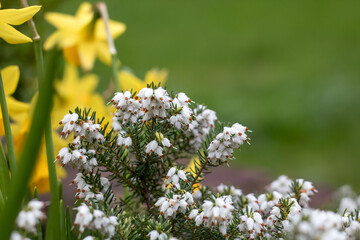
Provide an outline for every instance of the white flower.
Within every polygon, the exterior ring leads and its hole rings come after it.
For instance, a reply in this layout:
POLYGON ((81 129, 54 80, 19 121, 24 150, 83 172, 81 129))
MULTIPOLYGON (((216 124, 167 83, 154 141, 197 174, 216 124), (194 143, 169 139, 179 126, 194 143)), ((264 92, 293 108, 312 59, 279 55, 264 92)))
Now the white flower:
MULTIPOLYGON (((199 105, 198 106, 192 113, 192 119, 193 119, 189 124, 188 128, 186 132, 187 135, 193 137, 190 141, 190 145, 194 148, 194 151, 196 151, 201 147, 201 143, 205 140, 210 131, 214 128, 215 122, 217 120, 216 113, 213 111, 205 108, 205 106, 199 105)), ((180 128, 181 127, 174 126, 178 128, 179 130, 180 128)))
POLYGON ((83 203, 78 207, 75 209, 78 211, 75 218, 74 224, 79 225, 79 231, 82 232, 84 231, 93 219, 93 215, 90 211, 90 210, 86 204, 83 203))
POLYGON ((123 145, 125 145, 125 148, 127 148, 131 146, 132 146, 132 141, 131 137, 129 137, 123 138, 119 133, 117 141, 117 146, 119 147, 123 145))
POLYGON ((177 111, 181 110, 177 114, 170 117, 170 123, 176 127, 177 129, 188 128, 190 127, 190 122, 194 119, 192 118, 193 112, 188 106, 189 102, 191 102, 190 98, 188 98, 184 93, 180 93, 173 99, 173 103, 175 107, 176 105, 177 111))
POLYGON ((345 229, 348 239, 359 239, 360 237, 360 222, 355 220, 353 221, 351 221, 350 225, 346 229, 346 231, 345 229))
POLYGON ((262 236, 265 231, 265 226, 261 215, 257 212, 253 212, 252 210, 248 209, 247 209, 244 214, 241 218, 241 222, 238 226, 239 230, 246 238, 247 239, 253 239, 258 236, 262 236))
POLYGON ((146 154, 152 154, 156 153, 161 159, 163 155, 162 153, 162 149, 163 150, 161 146, 159 146, 158 142, 155 140, 151 141, 151 142, 147 144, 146 149, 146 154))
POLYGON ((217 188, 218 192, 222 194, 225 194, 223 193, 227 192, 232 196, 237 197, 242 196, 242 190, 240 189, 238 189, 233 186, 229 186, 222 184, 220 184, 217 188))
POLYGON ((159 212, 160 210, 160 215, 164 215, 164 217, 175 217, 176 213, 179 212, 185 213, 188 210, 189 206, 194 204, 194 201, 192 197, 191 193, 185 192, 185 193, 180 195, 176 194, 173 194, 172 198, 164 197, 160 197, 154 205, 154 207, 160 207, 159 212))
POLYGON ((308 203, 310 199, 310 196, 314 195, 317 191, 313 186, 311 182, 307 181, 305 181, 302 179, 298 179, 296 180, 301 186, 300 195, 299 204, 304 207, 308 207, 308 203))
POLYGON ((75 113, 69 115, 65 115, 65 116, 61 122, 60 120, 60 125, 64 124, 61 134, 64 138, 67 138, 70 133, 74 132, 74 136, 75 138, 79 136, 83 140, 85 140, 92 143, 93 141, 97 142, 95 144, 103 143, 101 142, 105 141, 105 139, 103 135, 99 132, 101 128, 100 124, 94 124, 92 120, 91 121, 89 117, 86 121, 79 119, 79 115, 75 113))
POLYGON ((343 214, 345 211, 350 212, 351 212, 360 207, 355 200, 349 197, 345 197, 341 199, 338 211, 338 213, 343 214))
POLYGON ((100 177, 100 182, 102 186, 101 192, 95 192, 95 193, 91 190, 92 186, 86 183, 84 179, 84 175, 81 173, 77 173, 76 177, 73 181, 72 183, 76 183, 77 185, 77 191, 76 195, 77 199, 84 199, 86 203, 87 202, 91 200, 96 201, 102 201, 104 197, 104 193, 108 190, 111 185, 110 181, 105 177, 100 177))
POLYGON ((43 202, 36 200, 31 200, 25 209, 19 212, 18 217, 17 215, 16 223, 18 227, 24 229, 29 232, 34 233, 36 232, 36 226, 40 221, 42 219, 46 217, 42 211, 45 205, 43 202))
POLYGON ((100 229, 102 225, 103 221, 104 213, 101 211, 96 209, 93 211, 93 215, 94 219, 93 223, 96 229, 100 229))
POLYGON ((158 133, 155 135, 160 136, 156 138, 159 139, 159 143, 158 144, 158 140, 153 140, 146 145, 146 153, 147 155, 156 154, 161 158, 163 157, 163 148, 160 146, 162 145, 164 147, 171 148, 172 146, 170 142, 166 137, 165 139, 161 133, 158 133), (161 143, 161 145, 159 144, 161 143))
POLYGON ((112 216, 108 217, 103 217, 102 220, 102 228, 103 232, 111 238, 115 233, 115 227, 117 226, 118 222, 116 217, 115 216, 112 216))
POLYGON ((161 118, 166 119, 166 109, 170 109, 170 102, 172 102, 172 100, 168 95, 167 91, 160 87, 156 89, 146 88, 141 89, 137 95, 137 96, 142 99, 138 102, 140 102, 142 107, 142 111, 144 112, 143 118, 143 122, 145 122, 152 118, 156 119, 161 118))
POLYGON ((18 233, 19 232, 14 231, 14 233, 13 231, 10 237, 10 240, 32 240, 29 238, 25 237, 18 233))
POLYGON ((132 98, 131 97, 131 92, 127 91, 123 93, 116 93, 114 97, 111 101, 116 109, 115 114, 115 116, 113 120, 113 127, 117 128, 117 130, 121 129, 121 126, 118 126, 119 123, 124 124, 128 124, 126 123, 131 122, 135 123, 137 120, 143 113, 141 110, 141 105, 139 101, 132 98))
POLYGON ((196 217, 198 214, 199 210, 197 209, 193 209, 190 213, 188 217, 188 219, 192 219, 196 217))
POLYGON ((275 191, 279 192, 279 193, 284 195, 290 192, 291 190, 291 185, 293 181, 291 179, 284 175, 281 175, 267 187, 267 190, 270 192, 275 191))
POLYGON ((148 236, 150 236, 150 240, 154 240, 158 239, 159 235, 160 235, 156 230, 152 230, 152 231, 148 233, 148 236))
POLYGON ((245 132, 249 129, 237 123, 234 123, 231 128, 225 126, 223 132, 218 134, 215 138, 210 144, 208 148, 208 160, 214 164, 217 162, 225 162, 233 157, 233 149, 239 148, 243 143, 248 141, 248 138, 245 132))
POLYGON ((342 227, 342 218, 340 215, 333 212, 310 209, 304 209, 301 213, 301 217, 294 218, 290 221, 290 225, 292 225, 290 235, 296 233, 295 239, 310 239, 343 240, 347 239, 345 232, 343 232, 342 227))
POLYGON ((88 236, 83 239, 84 240, 94 240, 94 237, 90 236, 88 236))
POLYGON ((169 140, 170 139, 164 138, 161 142, 164 147, 168 147, 169 148, 172 146, 169 140))
POLYGON ((175 167, 171 167, 173 168, 170 168, 167 174, 166 179, 166 187, 168 184, 172 184, 173 187, 180 190, 181 186, 179 183, 180 178, 183 181, 188 182, 188 180, 184 171, 183 170, 179 170, 175 167))
POLYGON ((166 179, 168 179, 168 178, 173 176, 176 172, 176 167, 171 167, 173 168, 170 168, 167 174, 166 179))
POLYGON ((196 226, 199 226, 203 222, 205 226, 210 227, 218 226, 223 235, 226 236, 226 232, 227 226, 232 219, 232 213, 234 209, 232 199, 231 201, 231 196, 224 196, 217 198, 213 199, 213 201, 205 200, 202 206, 203 212, 195 217, 196 226))

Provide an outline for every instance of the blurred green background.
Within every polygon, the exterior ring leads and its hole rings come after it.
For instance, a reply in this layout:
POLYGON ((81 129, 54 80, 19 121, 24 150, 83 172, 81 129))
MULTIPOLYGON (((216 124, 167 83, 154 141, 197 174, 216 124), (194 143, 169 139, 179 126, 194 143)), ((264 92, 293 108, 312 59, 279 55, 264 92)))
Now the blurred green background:
MULTIPOLYGON (((124 35, 116 40, 116 44, 122 64, 130 67, 142 79, 146 71, 154 67, 167 68, 170 74, 167 86, 170 90, 183 91, 194 100, 216 111, 219 119, 231 122, 240 122, 254 131, 250 134, 252 146, 244 146, 231 166, 260 169, 275 177, 281 174, 309 179, 315 182, 338 186, 348 183, 360 190, 360 35, 360 1, 238 1, 216 1, 212 0, 194 1, 146 0, 126 1, 107 1, 111 18, 126 23, 128 28, 124 35)), ((74 14, 81 1, 70 1, 44 1, 43 11, 56 11, 74 14)), ((102 75, 99 91, 103 91, 108 87, 109 71, 105 66, 98 62, 95 70, 102 75)), ((42 32, 47 37, 54 29, 48 24, 42 23, 42 32)), ((36 19, 41 22, 41 14, 36 19)))

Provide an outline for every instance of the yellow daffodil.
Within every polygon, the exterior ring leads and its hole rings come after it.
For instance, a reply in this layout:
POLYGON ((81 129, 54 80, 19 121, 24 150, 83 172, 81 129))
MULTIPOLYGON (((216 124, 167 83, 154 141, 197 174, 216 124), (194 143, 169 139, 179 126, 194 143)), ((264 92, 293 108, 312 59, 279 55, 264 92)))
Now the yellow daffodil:
POLYGON ((130 90, 132 89, 134 91, 139 92, 140 89, 145 88, 146 88, 147 84, 151 84, 153 81, 155 85, 161 83, 162 87, 163 86, 167 80, 168 72, 165 70, 152 69, 146 73, 144 81, 139 79, 133 74, 129 71, 125 70, 123 70, 118 73, 119 83, 122 90, 127 91, 125 90, 130 90))
POLYGON ((54 106, 51 117, 53 125, 53 127, 57 127, 58 122, 71 110, 74 111, 76 107, 89 109, 90 108, 97 113, 97 117, 101 118, 104 116, 106 121, 110 120, 111 116, 110 112, 105 103, 101 95, 95 92, 96 88, 98 84, 98 79, 96 75, 92 74, 87 74, 79 79, 78 69, 73 65, 67 64, 65 68, 64 76, 62 81, 55 81, 55 89, 56 91, 54 99, 54 106))
MULTIPOLYGON (((61 138, 56 130, 58 123, 69 110, 73 110, 77 107, 84 108, 92 108, 92 110, 97 112, 97 116, 100 117, 105 116, 107 121, 109 121, 111 117, 109 110, 106 106, 104 101, 100 94, 95 92, 98 82, 97 76, 93 74, 88 74, 81 78, 79 76, 77 68, 71 65, 66 65, 63 80, 55 82, 54 106, 51 113, 53 136, 54 152, 56 156, 58 152, 62 147, 66 146, 67 141, 61 138)), ((49 178, 45 144, 43 140, 39 153, 37 163, 30 182, 31 190, 36 186, 39 193, 44 193, 49 192, 49 178)), ((15 151, 20 153, 23 146, 30 127, 33 107, 31 108, 21 123, 13 126, 15 151)), ((65 170, 56 164, 58 176, 60 178, 65 177, 65 170)), ((30 105, 34 107, 37 96, 34 96, 30 105)))
MULTIPOLYGON (((22 116, 25 113, 29 110, 29 104, 21 102, 17 100, 13 97, 11 96, 15 91, 17 87, 19 79, 20 74, 18 66, 8 66, 1 71, 1 74, 3 82, 5 94, 7 105, 9 115, 12 121, 17 122, 22 116)), ((0 136, 4 136, 5 135, 2 117, 1 111, 0 113, 0 136)))
MULTIPOLYGON (((12 124, 12 129, 14 145, 15 151, 18 158, 21 153, 30 129, 33 113, 35 106, 37 98, 37 93, 33 98, 31 102, 27 111, 18 116, 18 121, 12 124)), ((46 153, 45 142, 43 138, 39 152, 35 168, 31 178, 30 183, 31 191, 36 186, 39 193, 45 193, 50 191, 49 180, 48 165, 46 153)), ((54 151, 56 155, 61 148, 66 145, 66 141, 60 138, 54 130, 52 134, 53 135, 54 151)), ((63 178, 65 175, 65 171, 58 166, 57 165, 57 170, 58 178, 63 178)))
MULTIPOLYGON (((31 6, 26 8, 18 9, 6 9, 0 10, 0 38, 4 39, 7 43, 14 44, 19 44, 23 43, 32 42, 31 38, 27 37, 10 25, 19 25, 30 19, 40 10, 41 6, 31 6)), ((1 8, 1 3, 0 6, 1 8)))
MULTIPOLYGON (((70 63, 77 66, 81 65, 84 70, 92 70, 96 57, 97 57, 106 64, 111 64, 111 54, 110 54, 107 42, 105 27, 103 20, 94 18, 94 12, 91 4, 87 2, 83 2, 80 6, 75 16, 57 13, 47 13, 45 16, 46 20, 57 28, 57 31, 50 36, 46 41, 44 45, 45 50, 52 48, 56 45, 63 50, 64 58, 70 63)), ((124 32, 126 28, 125 24, 115 21, 110 20, 109 23, 110 32, 113 38, 116 38, 124 32)))
MULTIPOLYGON (((20 102, 11 96, 15 91, 19 82, 20 72, 18 66, 8 66, 1 71, 8 110, 12 122, 11 125, 14 143, 14 146, 17 156, 19 156, 24 145, 26 137, 29 132, 30 128, 32 115, 37 97, 35 96, 30 104, 28 103, 20 102)), ((49 180, 45 148, 45 144, 42 145, 36 167, 32 176, 30 183, 32 189, 37 186, 39 193, 49 192, 49 180)), ((55 148, 58 152, 60 146, 64 146, 65 142, 57 143, 62 140, 54 136, 55 148)), ((2 119, 2 115, 0 113, 0 135, 4 136, 4 131, 2 119)), ((59 177, 64 176, 64 172, 58 171, 59 177)), ((56 136, 56 134, 52 133, 56 136)))

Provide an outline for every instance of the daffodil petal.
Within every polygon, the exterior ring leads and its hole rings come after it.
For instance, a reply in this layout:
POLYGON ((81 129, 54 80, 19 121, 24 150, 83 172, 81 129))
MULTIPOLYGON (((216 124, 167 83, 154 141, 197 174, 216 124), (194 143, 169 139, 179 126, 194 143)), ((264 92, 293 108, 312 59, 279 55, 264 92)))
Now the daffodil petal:
POLYGON ((14 44, 19 44, 23 43, 32 42, 32 39, 26 36, 11 26, 7 24, 0 21, 0 38, 3 38, 7 43, 14 44))
POLYGON ((150 84, 152 82, 157 85, 157 84, 161 83, 163 87, 167 79, 168 74, 169 73, 165 70, 152 69, 146 73, 145 80, 146 84, 150 84))
POLYGON ((108 45, 106 42, 97 42, 96 45, 97 56, 98 56, 100 60, 106 64, 111 65, 111 56, 108 45))
POLYGON ((146 83, 138 78, 130 72, 125 70, 123 70, 119 72, 118 76, 121 89, 125 91, 125 90, 129 90, 138 91, 143 88, 146 87, 146 83))
POLYGON ((59 43, 60 43, 63 38, 63 36, 62 32, 56 31, 58 32, 55 32, 49 36, 46 40, 44 44, 44 49, 47 50, 51 49, 52 48, 59 43))
POLYGON ((112 36, 114 39, 118 37, 123 34, 126 30, 126 25, 124 23, 112 20, 109 20, 109 24, 110 32, 112 36))
POLYGON ((12 65, 5 68, 1 71, 2 78, 5 92, 5 95, 12 95, 15 91, 17 87, 19 79, 20 73, 18 66, 14 65, 12 65))
POLYGON ((79 37, 81 37, 77 34, 71 34, 65 31, 62 30, 58 30, 60 31, 57 31, 48 37, 49 38, 45 41, 44 48, 46 50, 48 50, 52 48, 56 45, 58 45, 60 49, 61 48, 67 48, 75 46, 79 41, 79 37))
POLYGON ((0 21, 8 24, 15 25, 19 25, 32 18, 41 8, 41 6, 32 6, 28 7, 19 9, 8 9, 0 10, 0 21))
POLYGON ((45 14, 45 18, 48 22, 54 26, 59 29, 74 29, 77 25, 77 23, 76 18, 70 15, 52 12, 50 12, 45 14))
MULTIPOLYGON (((109 24, 110 32, 112 36, 114 39, 118 37, 125 32, 126 28, 126 26, 124 23, 111 20, 109 20, 109 24)), ((107 37, 104 23, 102 19, 98 19, 95 24, 95 28, 94 32, 95 36, 95 39, 99 40, 106 41, 107 37)))
POLYGON ((78 31, 86 25, 90 23, 93 17, 93 13, 91 12, 75 17, 67 14, 63 14, 54 12, 50 12, 46 14, 45 13, 45 18, 47 21, 58 29, 65 30, 70 32, 74 35, 74 32, 78 31))
POLYGON ((9 114, 12 118, 16 116, 14 115, 17 115, 25 113, 30 110, 30 105, 27 103, 16 100, 15 98, 11 96, 7 96, 6 98, 8 109, 9 114))
POLYGON ((78 25, 82 28, 86 25, 90 23, 93 19, 94 13, 92 5, 88 2, 83 2, 85 3, 82 3, 76 13, 76 18, 78 25))
POLYGON ((76 67, 74 65, 70 64, 66 64, 65 67, 64 71, 63 80, 61 81, 55 81, 55 87, 56 91, 60 97, 65 98, 71 96, 73 91, 77 91, 78 88, 74 87, 77 86, 79 81, 78 78, 78 71, 76 67))
MULTIPOLYGON (((49 180, 49 174, 47 170, 48 168, 47 158, 45 153, 41 152, 38 156, 35 168, 32 175, 30 182, 30 187, 32 191, 33 191, 35 187, 36 187, 39 194, 45 193, 50 191, 49 180)), ((42 151, 44 151, 43 146, 41 150, 42 151)))
POLYGON ((94 74, 87 74, 87 75, 83 77, 80 83, 80 89, 85 92, 94 92, 96 90, 98 83, 98 79, 96 75, 94 74))
POLYGON ((88 2, 83 2, 79 7, 76 13, 76 17, 80 18, 85 15, 89 13, 93 12, 92 7, 92 5, 88 2))
POLYGON ((92 69, 94 65, 96 55, 96 51, 95 47, 93 43, 89 43, 85 42, 78 46, 78 51, 81 65, 83 68, 83 69, 87 71, 92 69))

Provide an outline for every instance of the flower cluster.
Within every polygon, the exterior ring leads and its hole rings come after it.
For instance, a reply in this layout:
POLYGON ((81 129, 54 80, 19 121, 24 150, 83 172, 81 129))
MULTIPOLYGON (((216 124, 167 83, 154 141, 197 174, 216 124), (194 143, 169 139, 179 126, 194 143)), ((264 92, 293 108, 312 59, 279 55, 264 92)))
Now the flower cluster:
POLYGON ((313 239, 342 240, 349 239, 346 234, 343 230, 343 219, 340 215, 330 211, 325 211, 310 209, 303 209, 302 213, 296 217, 291 219, 289 226, 285 230, 292 239, 313 239), (296 236, 290 236, 295 233, 296 231, 296 236))
POLYGON ((232 213, 234 209, 233 203, 231 197, 232 196, 221 196, 223 197, 213 198, 210 200, 205 200, 201 207, 201 214, 200 211, 196 209, 192 210, 189 216, 190 219, 195 219, 195 224, 198 228, 202 223, 207 227, 218 227, 219 231, 226 237, 227 235, 226 231, 229 223, 232 219, 232 213))
POLYGON ((190 140, 190 143, 194 148, 196 150, 200 148, 201 144, 205 139, 206 137, 215 126, 215 122, 217 121, 217 117, 215 112, 209 109, 207 109, 202 105, 198 105, 193 111, 193 121, 190 122, 189 128, 186 134, 193 136, 193 139, 190 140))
MULTIPOLYGON (((60 151, 58 158, 64 164, 70 163, 81 171, 74 180, 77 185, 77 198, 85 203, 80 206, 75 221, 81 233, 88 229, 109 237, 115 236, 114 227, 119 222, 117 228, 129 239, 147 236, 151 239, 170 239, 172 235, 182 238, 193 235, 201 239, 214 238, 227 237, 246 239, 274 239, 285 238, 298 239, 297 236, 313 239, 334 234, 340 238, 344 236, 350 239, 356 239, 360 224, 355 204, 343 215, 333 213, 334 225, 332 229, 313 224, 312 229, 306 229, 306 224, 312 221, 309 206, 310 199, 317 191, 311 182, 302 179, 292 180, 285 176, 281 176, 266 187, 267 192, 256 195, 252 193, 245 194, 235 186, 218 185, 216 194, 198 184, 209 167, 225 163, 232 158, 234 150, 249 140, 247 127, 237 123, 229 127, 223 127, 220 131, 215 128, 216 113, 192 101, 183 93, 175 94, 173 100, 163 88, 144 88, 136 95, 129 92, 117 93, 111 102, 116 107, 113 128, 106 135, 104 129, 86 114, 81 115, 78 111, 65 117, 63 121, 66 137, 73 131, 75 139, 65 148, 60 151), (114 206, 113 194, 110 190, 113 178, 125 185, 132 193, 131 198, 118 199, 125 211, 134 211, 129 202, 134 201, 139 206, 144 202, 150 214, 148 218, 132 217, 123 221, 120 217, 111 219, 104 214, 114 210, 110 207, 105 211, 100 206, 114 206), (201 148, 192 170, 188 172, 176 161, 185 153, 191 152, 198 147, 201 148), (87 131, 82 135, 73 130, 84 125, 86 121, 93 123, 96 132, 105 134, 103 142, 93 138, 94 131, 87 131), (145 229, 140 237, 126 230, 139 224, 145 229), (100 175, 104 171, 110 173, 105 178, 100 175), (178 225, 185 220, 187 224, 178 225), (341 225, 336 225, 339 218, 341 225), (301 234, 293 235, 302 230, 301 234), (146 220, 148 225, 142 225, 146 220)), ((342 199, 344 207, 351 205, 347 200, 342 199)), ((324 215, 324 219, 333 215, 324 215)))
POLYGON ((217 186, 217 190, 220 194, 225 195, 229 195, 237 197, 242 196, 243 194, 241 189, 236 188, 233 186, 232 185, 228 186, 224 184, 219 184, 221 185, 217 186))
MULTIPOLYGON (((126 127, 130 123, 134 124, 148 122, 151 120, 165 124, 171 124, 171 126, 184 134, 189 138, 188 149, 189 152, 195 152, 201 147, 201 143, 205 141, 206 137, 215 126, 215 121, 217 120, 216 113, 202 105, 197 104, 190 99, 185 93, 177 93, 174 98, 171 98, 167 91, 160 87, 154 88, 144 88, 140 90, 138 94, 132 93, 128 91, 116 93, 110 101, 116 109, 114 114, 112 126, 114 130, 118 132, 118 141, 117 145, 131 146, 132 141, 127 133, 126 127)), ((157 141, 153 140, 147 143, 146 153, 149 155, 154 153, 161 157, 162 153, 163 147, 172 147, 168 138, 156 138, 157 141)), ((159 133, 161 137, 163 133, 159 133)))
POLYGON ((162 121, 167 121, 179 130, 183 130, 188 137, 190 137, 190 144, 192 151, 196 151, 209 133, 214 128, 216 119, 217 121, 216 113, 202 105, 197 105, 193 110, 190 106, 190 103, 195 103, 184 93, 179 93, 172 99, 164 88, 158 87, 160 88, 142 88, 135 97, 130 91, 120 92, 115 94, 111 101, 116 110, 114 116, 112 126, 116 131, 122 131, 122 124, 125 125, 130 122, 135 123, 138 121, 144 122, 148 121, 152 118, 157 119, 160 117, 162 121), (166 111, 172 109, 171 113, 166 111))
POLYGON ((186 182, 188 182, 188 180, 184 171, 182 170, 177 169, 176 167, 171 167, 173 168, 170 168, 166 176, 166 188, 170 183, 174 188, 179 189, 180 189, 180 185, 179 181, 180 179, 186 182))
POLYGON ((312 183, 303 179, 298 179, 295 181, 290 180, 288 177, 284 176, 280 176, 279 178, 270 184, 267 188, 268 191, 274 191, 278 192, 283 195, 288 197, 292 197, 297 199, 299 203, 302 207, 308 207, 308 204, 311 196, 315 194, 318 191, 313 187, 312 183))
POLYGON ((58 160, 62 162, 62 164, 63 168, 66 164, 71 163, 72 166, 80 170, 84 170, 88 172, 90 172, 98 165, 96 157, 96 150, 92 149, 86 150, 86 148, 82 148, 82 146, 80 142, 80 135, 73 140, 71 145, 72 147, 73 148, 69 148, 65 147, 60 150, 56 158, 58 160))
POLYGON ((210 144, 208 150, 208 160, 214 164, 217 162, 227 162, 227 160, 232 158, 234 149, 239 148, 243 143, 248 141, 248 137, 245 132, 248 131, 248 128, 241 125, 241 124, 236 123, 229 127, 225 127, 222 133, 219 133, 215 138, 210 144))
POLYGON ((360 196, 359 196, 354 192, 350 186, 346 185, 345 185, 338 190, 336 194, 338 199, 339 204, 338 213, 341 214, 347 213, 348 214, 355 211, 356 209, 360 209, 360 196))
POLYGON ((162 133, 160 133, 156 132, 155 135, 156 139, 154 140, 153 140, 146 145, 146 151, 145 151, 147 155, 156 154, 161 158, 162 158, 163 154, 163 147, 165 147, 169 148, 173 147, 168 138, 165 138, 162 133))
POLYGON ((166 110, 171 108, 170 104, 172 100, 165 89, 164 89, 160 87, 156 89, 149 88, 145 88, 141 89, 137 95, 140 99, 139 102, 141 103, 142 111, 144 112, 143 121, 144 122, 148 121, 149 119, 153 118, 157 119, 160 118, 167 119, 166 110))
POLYGON ((125 145, 125 148, 130 148, 128 147, 132 146, 132 140, 130 136, 127 136, 126 132, 124 131, 120 131, 118 135, 117 142, 117 147, 119 147, 125 145))
MULTIPOLYGON (((289 228, 290 222, 288 222, 292 220, 299 216, 302 210, 301 206, 298 203, 296 199, 292 198, 281 198, 277 204, 273 207, 270 213, 265 222, 265 225, 268 229, 271 234, 272 235, 277 236, 281 235, 283 230, 285 231, 289 228)), ((269 233, 266 235, 270 235, 269 233)))
POLYGON ((173 100, 173 105, 175 109, 178 113, 175 115, 171 116, 170 121, 170 123, 176 127, 177 129, 188 128, 189 128, 190 125, 189 125, 192 120, 192 116, 193 114, 192 110, 188 106, 191 101, 191 99, 187 97, 185 93, 179 93, 173 100))
MULTIPOLYGON (((84 176, 82 173, 77 173, 76 177, 75 178, 72 183, 76 183, 77 185, 77 189, 76 198, 79 199, 84 199, 85 202, 91 202, 91 200, 102 201, 104 198, 104 194, 109 188, 111 184, 110 184, 109 180, 105 177, 100 177, 101 189, 102 187, 101 191, 93 192, 95 191, 92 185, 89 184, 85 181, 84 176)), ((91 203, 88 204, 91 205, 91 203)))
POLYGON ((177 212, 185 213, 189 208, 190 206, 195 204, 193 195, 189 192, 185 191, 181 188, 180 179, 186 183, 188 182, 185 172, 176 168, 177 167, 173 167, 169 169, 169 170, 166 176, 166 183, 165 187, 173 186, 168 188, 167 196, 159 198, 154 205, 154 207, 159 207, 160 215, 164 215, 164 217, 175 217, 177 212))
POLYGON ((248 239, 254 239, 259 236, 263 236, 263 234, 265 231, 265 225, 261 215, 258 212, 246 211, 244 215, 241 216, 241 222, 238 226, 239 231, 248 239))
POLYGON ((348 239, 354 240, 356 239, 360 239, 360 219, 359 210, 357 210, 348 215, 348 219, 345 220, 343 217, 343 221, 345 222, 345 227, 346 227, 345 231, 348 239))
POLYGON ((68 138, 67 137, 70 133, 74 132, 74 137, 80 136, 82 139, 87 138, 86 140, 89 142, 95 141, 100 143, 104 141, 104 137, 99 131, 101 127, 101 125, 99 124, 95 124, 92 120, 88 119, 87 121, 79 120, 79 115, 76 113, 71 113, 73 114, 68 114, 64 116, 64 118, 59 122, 59 126, 64 124, 61 134, 64 138, 68 138))
POLYGON ((184 192, 186 193, 180 195, 176 194, 173 194, 171 198, 165 197, 160 197, 156 203, 155 202, 154 207, 159 207, 160 215, 164 215, 164 217, 175 217, 178 211, 179 212, 184 213, 188 210, 189 206, 193 205, 194 204, 194 200, 192 194, 188 192, 184 192))
POLYGON ((116 216, 106 216, 104 212, 100 210, 96 209, 90 210, 90 209, 87 205, 83 203, 78 207, 76 208, 77 212, 74 224, 79 226, 79 231, 83 233, 85 229, 89 229, 95 231, 99 231, 104 236, 108 236, 110 239, 115 233, 115 227, 117 226, 118 222, 116 216))
POLYGON ((40 220, 45 218, 45 216, 43 212, 42 211, 45 206, 45 203, 34 199, 32 199, 23 210, 19 212, 18 217, 17 215, 16 223, 18 227, 27 231, 31 233, 35 233, 36 231, 36 225, 40 223, 40 220))
POLYGON ((132 94, 128 91, 124 92, 125 93, 120 92, 115 94, 111 101, 116 109, 114 116, 115 116, 114 120, 117 120, 112 124, 119 124, 119 122, 123 124, 125 124, 129 121, 133 122, 134 123, 137 121, 138 117, 142 115, 143 113, 140 102, 137 100, 132 98, 132 94))

